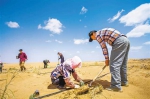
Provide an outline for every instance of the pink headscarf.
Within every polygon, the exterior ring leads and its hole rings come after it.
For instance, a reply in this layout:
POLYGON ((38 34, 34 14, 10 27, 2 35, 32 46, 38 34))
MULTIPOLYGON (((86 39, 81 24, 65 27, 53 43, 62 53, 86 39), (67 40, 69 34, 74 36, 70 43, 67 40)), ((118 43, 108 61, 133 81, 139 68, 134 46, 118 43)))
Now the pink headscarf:
POLYGON ((66 65, 65 64, 71 65, 69 66, 73 69, 80 67, 79 68, 82 66, 82 60, 77 56, 72 57, 74 58, 68 59, 62 64, 66 65))

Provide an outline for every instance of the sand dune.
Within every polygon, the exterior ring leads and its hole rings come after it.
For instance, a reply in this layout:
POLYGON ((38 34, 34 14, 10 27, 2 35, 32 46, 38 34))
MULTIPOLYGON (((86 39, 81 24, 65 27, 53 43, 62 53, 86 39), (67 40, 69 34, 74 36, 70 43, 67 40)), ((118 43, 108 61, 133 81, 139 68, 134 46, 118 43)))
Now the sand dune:
MULTIPOLYGON (((47 69, 43 69, 43 63, 26 63, 25 65, 27 69, 26 72, 22 72, 18 71, 14 79, 13 79, 8 87, 7 91, 6 91, 9 96, 7 99, 28 99, 31 94, 37 89, 40 91, 40 96, 48 95, 49 94, 60 91, 60 90, 55 87, 56 86, 51 85, 50 77, 50 72, 54 69, 57 64, 58 63, 50 63, 48 68, 47 69)), ((113 92, 105 90, 104 90, 100 93, 93 96, 96 99, 150 99, 149 93, 150 91, 150 59, 144 60, 140 60, 130 59, 128 62, 128 73, 129 87, 122 87, 123 91, 122 93, 118 92, 113 92)), ((87 81, 93 79, 103 66, 105 62, 83 62, 83 64, 82 68, 78 68, 77 71, 81 78, 85 81, 87 81)), ((14 71, 19 70, 19 66, 17 62, 16 64, 4 64, 3 72, 0 76, 0 87, 1 89, 0 94, 2 94, 2 91, 12 76, 14 71)), ((101 84, 104 88, 109 87, 110 83, 110 74, 109 74, 104 77, 100 79, 95 82, 101 84)), ((52 95, 48 97, 42 98, 45 99, 61 99, 62 97, 67 91, 52 95)), ((91 96, 87 97, 86 95, 87 94, 83 95, 77 98, 84 99, 91 99, 91 96)), ((107 67, 103 72, 102 74, 108 73, 109 71, 109 67, 107 67)))

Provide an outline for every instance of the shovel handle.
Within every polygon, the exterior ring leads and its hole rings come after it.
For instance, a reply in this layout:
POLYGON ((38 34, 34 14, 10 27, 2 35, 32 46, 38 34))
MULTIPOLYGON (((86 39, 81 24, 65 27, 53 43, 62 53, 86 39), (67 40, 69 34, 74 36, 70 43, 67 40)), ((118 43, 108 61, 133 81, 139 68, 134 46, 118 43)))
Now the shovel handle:
POLYGON ((91 85, 97 78, 102 72, 106 67, 106 65, 105 65, 95 78, 90 82, 89 86, 91 86, 91 85))
POLYGON ((104 70, 106 68, 106 64, 102 69, 104 70))

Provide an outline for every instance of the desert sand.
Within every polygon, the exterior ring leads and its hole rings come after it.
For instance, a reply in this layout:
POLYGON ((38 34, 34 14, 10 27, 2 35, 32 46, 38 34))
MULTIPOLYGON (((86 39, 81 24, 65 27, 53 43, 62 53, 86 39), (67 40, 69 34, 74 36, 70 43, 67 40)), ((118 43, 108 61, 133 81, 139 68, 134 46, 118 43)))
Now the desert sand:
MULTIPOLYGON (((27 69, 25 72, 23 72, 19 71, 19 65, 18 63, 14 64, 5 63, 4 66, 3 71, 4 72, 0 74, 0 99, 1 97, 4 89, 10 80, 13 75, 15 75, 14 77, 10 83, 7 88, 5 97, 7 97, 7 99, 29 99, 29 97, 35 90, 39 90, 40 92, 40 96, 44 96, 48 96, 41 99, 62 99, 62 96, 67 92, 72 90, 67 90, 63 92, 56 94, 51 95, 53 94, 52 93, 61 91, 55 87, 57 86, 52 85, 50 79, 50 74, 52 70, 56 67, 57 63, 50 63, 48 67, 49 68, 44 69, 43 67, 43 63, 28 63, 28 61, 25 65, 27 69)), ((150 59, 130 59, 128 62, 128 76, 129 86, 127 87, 122 87, 123 91, 124 92, 114 92, 105 90, 106 87, 109 87, 110 83, 110 79, 111 75, 109 74, 95 81, 96 85, 98 83, 103 86, 104 89, 103 89, 101 93, 98 93, 92 96, 87 97, 86 94, 84 94, 77 98, 84 99, 150 99, 150 59)), ((76 70, 79 75, 85 82, 93 79, 98 73, 102 68, 104 66, 104 62, 103 61, 101 62, 83 62, 83 63, 81 68, 77 68, 76 70)), ((106 74, 104 73, 109 73, 109 67, 106 67, 104 71, 103 71, 101 75, 106 74)), ((76 83, 73 78, 72 77, 72 81, 76 83)), ((70 98, 63 98, 66 99, 72 99, 70 98)))

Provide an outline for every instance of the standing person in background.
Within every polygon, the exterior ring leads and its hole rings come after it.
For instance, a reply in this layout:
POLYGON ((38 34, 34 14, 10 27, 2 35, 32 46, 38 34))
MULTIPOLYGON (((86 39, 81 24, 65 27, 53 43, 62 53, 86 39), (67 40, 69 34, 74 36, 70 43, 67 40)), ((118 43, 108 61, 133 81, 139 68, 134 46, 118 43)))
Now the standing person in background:
POLYGON ((25 70, 23 71, 27 70, 26 69, 24 65, 26 60, 27 60, 27 56, 23 51, 21 48, 19 51, 20 52, 17 57, 17 59, 20 59, 20 62, 19 63, 21 71, 25 70))
POLYGON ((64 61, 64 57, 62 53, 58 52, 59 57, 58 60, 61 59, 61 63, 62 65, 64 61))
POLYGON ((44 66, 44 68, 47 68, 49 62, 50 64, 50 61, 48 60, 43 60, 44 66))
POLYGON ((109 88, 106 88, 106 90, 111 91, 122 91, 121 85, 122 86, 128 86, 127 73, 127 68, 128 54, 130 46, 130 43, 128 39, 125 35, 122 34, 118 31, 112 28, 104 28, 104 29, 97 31, 91 31, 89 34, 89 42, 92 42, 93 40, 97 40, 101 47, 105 58, 105 64, 107 67, 110 63, 111 81, 111 84, 109 88), (107 42, 112 48, 110 58, 110 62, 109 61, 109 57, 108 50, 106 44, 107 42))
POLYGON ((2 73, 3 64, 0 60, 0 73, 2 73))

